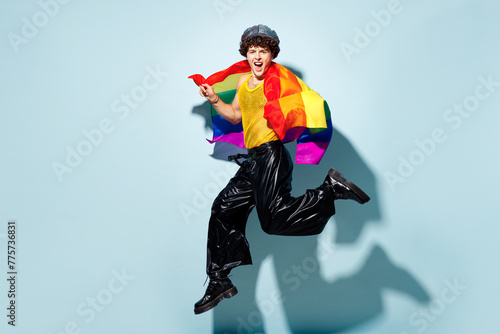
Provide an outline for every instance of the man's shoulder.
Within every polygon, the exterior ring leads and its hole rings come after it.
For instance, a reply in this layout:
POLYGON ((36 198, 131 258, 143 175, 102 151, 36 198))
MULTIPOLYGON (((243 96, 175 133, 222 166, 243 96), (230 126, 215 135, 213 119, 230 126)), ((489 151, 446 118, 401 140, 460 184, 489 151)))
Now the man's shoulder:
POLYGON ((246 73, 242 74, 239 78, 237 85, 237 89, 241 88, 240 87, 244 82, 251 74, 252 73, 246 73))
POLYGON ((250 75, 251 77, 251 73, 246 73, 242 74, 239 78, 239 81, 243 81, 246 80, 250 75))

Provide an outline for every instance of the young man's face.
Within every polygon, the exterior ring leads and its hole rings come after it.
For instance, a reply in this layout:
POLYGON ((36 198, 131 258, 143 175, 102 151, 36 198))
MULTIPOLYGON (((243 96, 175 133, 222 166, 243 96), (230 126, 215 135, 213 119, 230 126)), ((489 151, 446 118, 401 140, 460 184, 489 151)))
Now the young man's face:
POLYGON ((251 46, 247 52, 247 59, 250 64, 253 75, 258 79, 263 79, 265 75, 271 64, 271 59, 272 61, 273 56, 268 47, 251 46))

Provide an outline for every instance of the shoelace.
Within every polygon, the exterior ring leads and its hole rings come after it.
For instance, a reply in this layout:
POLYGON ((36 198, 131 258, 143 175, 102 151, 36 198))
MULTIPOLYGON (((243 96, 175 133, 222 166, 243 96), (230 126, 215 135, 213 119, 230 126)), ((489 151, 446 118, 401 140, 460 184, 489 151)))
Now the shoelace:
MULTIPOLYGON (((209 282, 206 290, 206 294, 211 294, 217 284, 221 284, 219 279, 211 279, 209 282)), ((208 278, 208 275, 207 278, 205 281, 204 285, 205 285, 208 278)))
POLYGON ((215 283, 216 284, 214 281, 210 280, 206 291, 209 295, 215 287, 215 283))
MULTIPOLYGON (((210 279, 209 283, 209 287, 212 283, 213 286, 218 280, 223 280, 221 279, 210 279)), ((207 279, 208 281, 210 277, 208 274, 204 282, 203 286, 205 286, 207 281, 207 279)), ((232 276, 233 275, 229 275, 225 278, 228 278, 232 276)))

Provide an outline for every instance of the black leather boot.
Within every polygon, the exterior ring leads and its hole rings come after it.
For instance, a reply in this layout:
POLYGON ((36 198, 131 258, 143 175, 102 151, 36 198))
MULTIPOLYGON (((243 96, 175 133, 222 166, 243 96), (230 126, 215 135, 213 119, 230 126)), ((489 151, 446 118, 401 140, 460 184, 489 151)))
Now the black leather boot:
POLYGON ((204 296, 194 306, 194 314, 200 314, 206 312, 213 308, 221 301, 225 298, 230 298, 238 293, 236 288, 227 276, 211 275, 210 277, 210 281, 204 296))
POLYGON ((356 201, 361 204, 363 204, 369 201, 370 197, 351 181, 345 179, 340 172, 333 168, 332 167, 329 171, 325 181, 333 190, 335 200, 340 199, 351 199, 356 201))

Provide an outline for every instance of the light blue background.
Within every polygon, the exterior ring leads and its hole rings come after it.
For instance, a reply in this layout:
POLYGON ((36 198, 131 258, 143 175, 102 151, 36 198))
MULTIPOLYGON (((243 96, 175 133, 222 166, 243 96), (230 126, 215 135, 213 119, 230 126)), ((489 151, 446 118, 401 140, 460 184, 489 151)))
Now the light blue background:
MULTIPOLYGON (((0 280, 1 333, 60 333, 74 324, 81 333, 211 333, 215 331, 289 333, 320 326, 323 333, 493 333, 497 327, 499 288, 497 187, 499 183, 498 130, 500 99, 500 41, 498 37, 500 4, 492 0, 430 0, 372 1, 248 1, 244 0, 190 1, 72 1, 51 8, 52 16, 44 15, 38 1, 1 2, 0 7, 1 91, 0 256, 5 277, 7 221, 18 221, 18 308, 16 328, 7 325, 7 281, 0 280), (203 100, 188 76, 197 72, 206 76, 242 59, 237 50, 242 30, 260 22, 278 31, 282 50, 276 61, 300 72, 306 83, 330 103, 335 132, 331 151, 342 139, 363 165, 352 163, 349 170, 342 170, 347 177, 365 174, 372 201, 363 207, 340 202, 337 214, 320 237, 287 239, 263 235, 254 216, 249 241, 261 263, 234 271, 234 281, 241 293, 209 313, 194 317, 192 306, 203 294, 206 233, 210 204, 234 166, 211 157, 213 147, 204 140, 211 134, 199 112, 203 100), (340 289, 331 301, 337 305, 356 303, 344 313, 333 311, 313 325, 305 311, 329 311, 329 301, 309 301, 290 314, 285 300, 271 299, 272 294, 287 288, 288 302, 295 296, 280 263, 275 254, 258 252, 271 242, 285 252, 302 245, 316 245, 328 254, 317 259, 314 249, 287 258, 292 265, 309 265, 308 278, 299 279, 300 286, 319 298, 324 290, 310 284, 309 276, 340 289), (374 251, 408 275, 421 290, 421 302, 407 290, 381 286, 376 300, 364 300, 363 292, 341 289, 341 282, 353 282, 374 251), (66 164, 67 146, 74 150, 87 138, 82 132, 97 129, 106 118, 110 129, 73 170, 58 178, 52 164, 66 164), (161 72, 155 85, 127 116, 115 112, 122 94, 140 93, 145 78, 151 70, 161 72), (482 77, 497 84, 480 90, 484 97, 467 118, 450 119, 449 107, 473 101, 482 77), (352 239, 336 236, 353 212, 375 212, 352 239), (22 38, 24 19, 40 23, 37 34, 18 45, 12 42, 13 33, 22 38), (244 308, 245 293, 254 294, 264 319, 244 308), (435 128, 441 130, 440 141, 421 154, 417 142, 428 142, 435 128), (398 9, 385 24, 376 23, 374 14, 389 7, 398 9), (363 46, 356 29, 376 29, 363 46), (400 170, 401 159, 418 161, 414 170, 400 170), (357 52, 346 56, 341 47, 358 42, 357 52), (88 302, 93 298, 102 303, 92 318, 88 302), (373 314, 363 317, 365 305, 375 305, 373 314), (127 279, 120 283, 116 273, 126 273, 127 279), (458 284, 461 288, 453 293, 448 284, 458 284), (401 177, 389 183, 387 173, 401 177), (254 284, 256 290, 240 288, 254 284)), ((321 183, 329 165, 296 167, 295 189, 297 193, 321 183)), ((361 287, 386 279, 395 284, 398 280, 375 265, 376 277, 363 276, 361 287)), ((332 155, 333 166, 342 166, 342 156, 332 155)))

